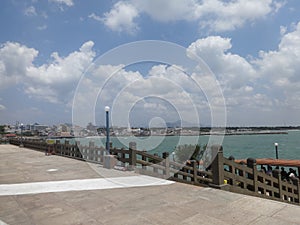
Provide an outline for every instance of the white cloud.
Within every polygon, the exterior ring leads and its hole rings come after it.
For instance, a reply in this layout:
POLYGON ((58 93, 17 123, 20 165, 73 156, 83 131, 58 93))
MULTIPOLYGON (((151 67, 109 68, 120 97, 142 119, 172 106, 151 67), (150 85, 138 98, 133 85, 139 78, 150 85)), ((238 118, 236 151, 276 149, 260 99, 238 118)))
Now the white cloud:
MULTIPOLYGON (((109 12, 104 13, 104 18, 102 18, 102 22, 109 28, 114 31, 120 32, 124 31, 132 34, 133 33, 138 29, 138 25, 133 20, 139 16, 139 14, 137 10, 132 4, 125 2, 119 1, 121 2, 117 2, 109 12)), ((94 17, 96 16, 92 14, 93 18, 94 17)))
POLYGON ((260 72, 265 76, 272 78, 273 83, 283 84, 284 78, 288 79, 293 82, 299 82, 300 80, 298 73, 300 70, 300 21, 295 28, 295 30, 289 33, 286 33, 282 38, 277 51, 271 51, 267 52, 261 51, 260 54, 260 59, 254 62, 261 67, 260 72))
MULTIPOLYGON (((300 82, 299 75, 300 44, 299 23, 294 31, 284 34, 276 51, 260 52, 260 58, 249 60, 231 52, 232 44, 230 39, 218 36, 212 36, 198 40, 190 45, 187 51, 201 57, 213 71, 223 90, 230 121, 245 121, 245 116, 247 121, 257 121, 258 114, 265 119, 266 124, 273 124, 280 120, 273 118, 274 112, 290 110, 296 116, 300 106, 300 82)), ((150 96, 157 97, 176 106, 181 115, 189 120, 196 121, 190 116, 194 105, 202 116, 209 113, 209 107, 218 107, 222 101, 214 93, 217 87, 211 84, 215 82, 212 77, 204 75, 200 77, 196 74, 192 74, 191 77, 187 76, 179 65, 168 66, 164 65, 156 65, 151 68, 147 76, 143 76, 138 72, 129 71, 123 68, 124 65, 104 65, 92 69, 91 79, 84 79, 85 85, 79 99, 81 107, 91 100, 100 99, 100 105, 112 104, 116 107, 114 112, 118 114, 114 120, 115 124, 124 124, 127 118, 126 114, 136 102, 135 110, 148 110, 143 118, 148 118, 149 114, 160 117, 177 115, 167 112, 171 109, 156 101, 144 99, 150 96), (208 100, 200 88, 205 92, 209 92, 212 97, 208 100), (191 79, 198 79, 202 86, 198 87, 191 79), (136 103, 145 100, 143 104, 136 103), (113 77, 107 78, 113 73, 113 77)), ((53 54, 53 64, 61 64, 61 59, 57 54, 53 54)), ((95 109, 87 106, 81 115, 86 115, 95 109)), ((296 122, 298 118, 288 118, 296 122)), ((60 78, 64 81, 64 75, 60 78)), ((169 117, 166 121, 172 121, 169 117)))
POLYGON ((114 125, 123 125, 127 126, 128 118, 133 112, 136 123, 142 123, 155 116, 165 118, 167 122, 179 120, 178 113, 186 121, 190 121, 194 122, 198 120, 195 116, 195 110, 197 107, 193 101, 204 100, 199 96, 201 90, 194 87, 193 80, 176 66, 156 65, 151 68, 148 76, 143 76, 138 72, 129 71, 124 69, 122 65, 115 66, 109 65, 102 65, 96 68, 92 68, 86 75, 81 82, 80 89, 77 90, 76 97, 76 102, 73 109, 78 113, 73 114, 76 121, 75 123, 85 124, 89 120, 94 120, 92 113, 95 109, 95 102, 98 98, 98 105, 110 105, 114 125), (193 88, 198 94, 197 98, 194 99, 188 92, 193 88))
POLYGON ((17 83, 26 76, 27 69, 32 66, 33 61, 38 54, 38 51, 32 48, 28 48, 27 46, 22 45, 18 43, 10 42, 6 42, 0 46, 0 88, 7 88, 12 85, 17 83))
POLYGON ((37 11, 35 7, 33 6, 27 6, 29 7, 25 8, 23 12, 24 12, 24 15, 29 16, 39 16, 44 18, 45 19, 49 18, 48 17, 47 13, 44 11, 37 11))
POLYGON ((263 18, 272 12, 279 8, 273 5, 275 1, 269 0, 264 1, 258 0, 254 0, 250 1, 246 0, 228 1, 208 0, 203 2, 203 4, 198 6, 197 12, 199 17, 203 19, 199 21, 202 28, 203 27, 208 27, 212 31, 222 32, 224 31, 233 30, 242 26, 247 22, 252 22, 258 19, 263 18))
POLYGON ((91 13, 88 17, 98 21, 102 21, 101 17, 96 15, 95 13, 91 13))
MULTIPOLYGON (((289 114, 298 115, 300 107, 300 21, 291 32, 287 33, 285 28, 277 50, 265 52, 261 51, 257 59, 248 60, 240 56, 230 52, 232 45, 230 39, 217 36, 212 36, 197 40, 189 46, 188 52, 198 55, 205 61, 215 74, 222 87, 228 109, 232 118, 239 117, 241 122, 244 114, 246 110, 253 112, 253 121, 255 121, 255 115, 262 112, 261 116, 266 117, 266 121, 273 118, 272 114, 279 111, 284 112, 290 111, 289 114)), ((293 117, 292 121, 296 121, 300 122, 299 118, 293 117)), ((203 81, 205 86, 209 86, 209 82, 203 81)))
POLYGON ((45 19, 49 18, 48 17, 47 13, 45 12, 41 12, 40 15, 45 19))
POLYGON ((24 14, 27 16, 36 16, 37 14, 36 10, 34 6, 30 6, 28 7, 24 10, 24 14))
POLYGON ((58 53, 54 52, 51 56, 52 58, 49 63, 38 66, 34 65, 34 61, 38 54, 38 51, 32 48, 16 43, 8 42, 2 45, 0 49, 0 88, 4 89, 14 84, 23 83, 24 85, 25 93, 31 97, 43 99, 50 102, 63 102, 65 103, 71 100, 72 94, 76 88, 76 84, 86 68, 91 64, 95 57, 95 53, 92 48, 94 44, 92 41, 88 41, 81 46, 79 50, 71 53, 65 57, 60 57, 58 53))
POLYGON ((81 82, 80 88, 76 93, 75 112, 75 118, 81 122, 76 121, 76 123, 85 124, 95 118, 91 115, 94 110, 96 99, 98 99, 98 105, 110 105, 112 109, 113 125, 127 125, 128 114, 132 115, 132 111, 136 122, 141 124, 154 116, 164 118, 167 122, 179 120, 178 113, 186 121, 190 121, 196 125, 197 119, 195 110, 198 108, 208 110, 208 104, 200 88, 196 86, 195 82, 178 66, 156 65, 151 68, 147 76, 143 76, 141 73, 128 70, 122 65, 101 65, 97 67, 91 67, 81 82))
POLYGON ((287 31, 287 27, 284 26, 280 26, 280 34, 283 36, 287 31))
MULTIPOLYGON (((55 103, 61 102, 69 104, 73 96, 77 84, 85 69, 91 65, 92 71, 91 77, 84 79, 84 93, 80 93, 79 103, 85 106, 86 101, 93 100, 98 98, 102 105, 118 103, 116 112, 120 114, 126 113, 131 104, 151 95, 167 101, 177 106, 181 114, 187 118, 194 119, 189 117, 193 109, 193 103, 200 112, 207 111, 211 103, 217 106, 221 102, 219 98, 206 99, 199 88, 193 81, 197 74, 186 75, 180 65, 156 65, 150 68, 148 76, 144 76, 138 71, 125 70, 124 65, 104 65, 96 67, 93 63, 95 56, 93 49, 94 43, 89 40, 77 50, 64 57, 56 52, 52 53, 48 63, 39 66, 33 65, 39 51, 17 43, 9 42, 0 45, 0 87, 4 88, 10 85, 22 82, 27 95, 55 103), (106 82, 102 91, 98 90, 106 82), (107 77, 113 74, 112 79, 107 77)), ((213 71, 221 85, 226 101, 230 118, 234 121, 256 120, 257 114, 266 120, 272 119, 271 113, 278 112, 290 112, 291 115, 299 115, 300 103, 300 21, 291 32, 282 32, 281 40, 277 49, 270 51, 261 51, 259 58, 250 60, 231 52, 232 45, 231 39, 219 36, 211 36, 197 40, 188 47, 187 51, 201 57, 213 71), (246 112, 252 112, 252 116, 246 112)), ((169 108, 157 101, 146 101, 135 109, 149 109, 156 116, 167 116, 169 108)), ((205 90, 213 93, 215 89, 212 78, 204 75, 198 78, 205 90)), ((124 117, 120 116, 116 122, 120 123, 124 122, 124 117)), ((86 107, 83 115, 94 109, 86 107)), ((295 116, 290 121, 300 121, 295 116)))
POLYGON ((7 109, 6 108, 4 105, 0 104, 0 111, 7 109))
POLYGON ((195 13, 197 9, 198 5, 197 1, 191 0, 184 0, 186 1, 178 0, 167 1, 165 0, 146 0, 142 1, 136 0, 132 0, 131 3, 132 4, 141 12, 143 12, 151 16, 152 19, 157 21, 166 22, 182 20, 194 20, 198 18, 198 17, 195 13))
POLYGON ((45 23, 44 25, 38 26, 37 29, 39 30, 43 30, 47 29, 47 25, 45 23))
POLYGON ((288 3, 286 2, 288 1, 284 0, 279 2, 275 1, 274 2, 273 4, 274 12, 278 12, 279 10, 280 9, 288 3))
POLYGON ((210 36, 210 37, 199 39, 190 45, 187 50, 189 52, 197 55, 203 59, 205 63, 207 63, 214 73, 219 80, 224 89, 237 89, 241 88, 256 77, 257 75, 251 64, 247 60, 240 56, 235 54, 230 53, 229 51, 232 46, 230 38, 223 38, 219 36, 210 36))
POLYGON ((48 64, 44 64, 38 67, 34 66, 29 67, 26 74, 29 79, 26 86, 26 93, 31 96, 45 99, 52 102, 64 102, 69 101, 76 87, 76 84, 86 68, 91 64, 95 57, 95 53, 92 49, 94 44, 92 41, 88 41, 81 46, 79 50, 71 53, 66 57, 60 57, 57 52, 52 53, 52 62, 48 64))
POLYGON ((260 58, 253 62, 259 67, 259 71, 260 76, 264 77, 269 80, 269 87, 277 90, 273 93, 276 98, 284 98, 284 103, 286 107, 299 108, 300 104, 300 40, 300 22, 295 26, 295 30, 289 33, 286 33, 282 38, 280 44, 279 42, 278 50, 266 52, 260 51, 260 58))
POLYGON ((61 5, 65 5, 69 7, 73 6, 74 5, 73 0, 49 0, 49 2, 57 3, 57 4, 61 5))
POLYGON ((131 32, 135 30, 138 25, 134 21, 135 18, 142 14, 147 14, 154 20, 162 22, 168 22, 184 20, 185 21, 193 21, 198 22, 200 27, 204 28, 208 28, 209 31, 214 31, 221 32, 236 29, 243 26, 246 22, 255 22, 256 20, 264 18, 271 13, 275 13, 285 4, 272 0, 267 0, 263 1, 259 0, 254 0, 250 1, 246 0, 231 0, 227 1, 213 0, 195 1, 197 0, 188 0, 184 1, 180 0, 174 0, 170 1, 164 0, 145 0, 141 1, 137 0, 130 0, 126 1, 120 1, 115 4, 111 10, 111 11, 104 14, 104 24, 112 30, 117 32, 124 31, 131 32))

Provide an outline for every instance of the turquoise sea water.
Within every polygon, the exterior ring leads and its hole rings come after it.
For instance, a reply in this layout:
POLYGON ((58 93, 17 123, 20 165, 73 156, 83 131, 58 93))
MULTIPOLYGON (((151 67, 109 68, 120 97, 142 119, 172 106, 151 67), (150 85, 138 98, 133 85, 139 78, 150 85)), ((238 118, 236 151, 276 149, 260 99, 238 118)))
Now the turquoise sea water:
MULTIPOLYGON (((278 142, 279 158, 286 159, 300 159, 300 131, 289 131, 288 134, 277 134, 255 135, 239 135, 225 136, 222 144, 225 157, 233 156, 237 159, 245 159, 250 157, 255 158, 275 158, 275 150, 274 143, 278 142)), ((173 152, 177 145, 188 144, 194 144, 198 143, 202 146, 208 143, 209 136, 202 136, 198 137, 194 136, 153 136, 149 137, 112 137, 111 141, 114 147, 121 147, 128 148, 129 142, 134 141, 137 143, 137 150, 146 150, 153 154, 157 152, 160 156, 162 152, 173 152)), ((81 138, 75 139, 87 146, 89 141, 93 141, 98 146, 105 146, 105 137, 97 137, 93 138, 81 138)), ((69 141, 73 142, 74 140, 69 141)))

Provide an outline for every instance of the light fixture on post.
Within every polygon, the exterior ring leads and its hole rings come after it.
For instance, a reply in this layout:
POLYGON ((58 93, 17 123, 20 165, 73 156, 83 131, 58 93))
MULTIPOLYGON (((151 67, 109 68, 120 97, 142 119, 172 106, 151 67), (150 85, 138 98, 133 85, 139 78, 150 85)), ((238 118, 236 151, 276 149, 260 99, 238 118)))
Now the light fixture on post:
POLYGON ((110 132, 109 125, 109 112, 110 108, 109 106, 105 106, 106 118, 106 149, 108 156, 110 153, 110 147, 109 132, 110 132))
POLYGON ((276 159, 278 159, 278 143, 274 143, 276 155, 276 159))
POLYGON ((172 158, 175 163, 175 152, 173 150, 172 154, 172 158))

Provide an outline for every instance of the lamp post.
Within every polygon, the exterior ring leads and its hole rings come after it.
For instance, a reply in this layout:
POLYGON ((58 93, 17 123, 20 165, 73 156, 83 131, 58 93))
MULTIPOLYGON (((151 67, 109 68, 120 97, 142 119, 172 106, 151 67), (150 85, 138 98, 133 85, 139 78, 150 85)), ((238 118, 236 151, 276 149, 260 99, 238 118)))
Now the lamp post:
POLYGON ((278 159, 278 143, 274 143, 276 154, 276 159, 278 159))
POLYGON ((109 127, 109 110, 110 110, 109 106, 107 106, 105 107, 106 117, 106 149, 108 154, 110 154, 110 147, 109 132, 110 132, 109 127))
POLYGON ((20 124, 21 133, 21 137, 20 146, 18 147, 24 147, 23 142, 23 123, 20 124))

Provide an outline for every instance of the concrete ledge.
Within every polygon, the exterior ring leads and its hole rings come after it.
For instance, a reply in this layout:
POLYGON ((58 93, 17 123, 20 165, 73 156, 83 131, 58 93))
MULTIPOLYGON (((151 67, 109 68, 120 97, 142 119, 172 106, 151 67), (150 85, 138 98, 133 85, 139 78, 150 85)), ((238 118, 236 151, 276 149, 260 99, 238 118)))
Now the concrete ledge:
POLYGON ((227 191, 231 190, 230 189, 230 186, 228 184, 224 184, 220 185, 209 184, 209 188, 210 187, 222 190, 227 191))

